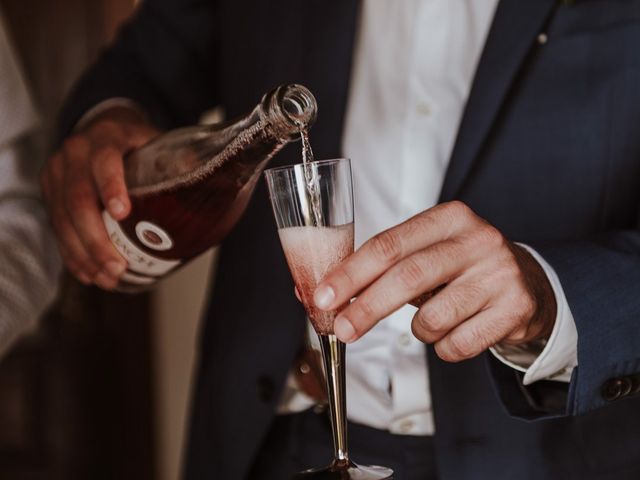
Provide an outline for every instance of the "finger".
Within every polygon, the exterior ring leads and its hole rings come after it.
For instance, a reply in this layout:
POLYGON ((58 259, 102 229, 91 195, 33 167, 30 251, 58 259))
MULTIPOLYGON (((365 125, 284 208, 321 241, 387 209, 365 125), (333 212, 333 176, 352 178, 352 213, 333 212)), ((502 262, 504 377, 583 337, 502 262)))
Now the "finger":
POLYGON ((95 198, 90 199, 86 196, 76 195, 77 205, 71 218, 72 223, 84 247, 93 261, 98 264, 100 270, 94 278, 95 282, 104 288, 113 288, 126 268, 126 262, 114 248, 109 239, 95 198))
POLYGON ((513 321, 507 312, 501 312, 495 308, 487 308, 456 327, 440 340, 434 344, 434 349, 440 358, 448 362, 456 362, 475 357, 500 341, 513 329, 513 321))
POLYGON ((463 322, 485 309, 490 301, 491 295, 480 280, 472 278, 468 279, 463 276, 450 283, 441 291, 419 308, 412 321, 412 331, 415 337, 425 343, 434 343, 440 340, 453 329, 463 322))
POLYGON ((385 271, 402 259, 420 250, 449 238, 455 233, 479 220, 470 209, 460 202, 453 202, 439 205, 417 215, 397 226, 378 234, 367 242, 325 277, 316 290, 314 298, 317 307, 326 310, 334 309, 343 304, 376 279, 385 271))
POLYGON ((129 132, 128 142, 129 144, 129 148, 139 148, 150 142, 153 138, 157 136, 160 132, 154 128, 148 125, 137 125, 135 129, 129 132))
POLYGON ((92 172, 102 203, 114 219, 121 220, 129 214, 131 206, 125 183, 123 159, 121 152, 115 148, 101 148, 95 155, 92 160, 92 172))
POLYGON ((119 282, 119 276, 115 276, 108 272, 104 270, 96 275, 93 280, 95 284, 104 290, 109 290, 107 291, 114 290, 118 286, 119 282))
POLYGON ((64 167, 62 154, 58 154, 51 158, 46 175, 50 198, 48 206, 52 226, 56 234, 61 251, 64 255, 63 260, 68 269, 74 273, 80 273, 91 278, 98 272, 99 266, 92 261, 77 235, 68 215, 65 205, 64 167))
POLYGON ((58 243, 58 250, 63 263, 68 271, 83 284, 88 285, 92 284, 91 277, 85 274, 82 268, 74 258, 62 244, 58 243))
POLYGON ((101 270, 95 277, 96 282, 105 288, 112 288, 126 268, 126 263, 113 246, 108 238, 101 214, 98 202, 98 195, 86 169, 86 159, 70 155, 65 155, 65 195, 64 202, 68 216, 79 238, 92 261, 98 264, 101 270))
POLYGON ((510 299, 508 295, 502 300, 505 305, 504 308, 514 312, 515 321, 513 330, 501 341, 508 345, 518 345, 532 341, 541 338, 547 338, 550 334, 555 322, 555 317, 550 325, 543 323, 532 321, 533 312, 536 312, 536 304, 533 298, 527 295, 512 295, 510 299))
POLYGON ((394 265, 385 273, 367 288, 350 304, 341 313, 335 327, 338 337, 345 342, 355 340, 364 334, 379 321, 410 301, 422 292, 430 291, 442 284, 450 282, 453 278, 461 274, 472 259, 460 252, 462 246, 454 241, 450 240, 435 244, 430 247, 413 254, 394 265), (351 330, 345 322, 351 323, 351 330), (345 336, 351 332, 351 337, 345 336))
POLYGON ((66 217, 66 210, 63 214, 57 214, 53 222, 53 226, 59 241, 59 249, 61 253, 63 261, 68 270, 84 283, 89 282, 97 275, 101 267, 92 260, 76 233, 75 229, 66 217))

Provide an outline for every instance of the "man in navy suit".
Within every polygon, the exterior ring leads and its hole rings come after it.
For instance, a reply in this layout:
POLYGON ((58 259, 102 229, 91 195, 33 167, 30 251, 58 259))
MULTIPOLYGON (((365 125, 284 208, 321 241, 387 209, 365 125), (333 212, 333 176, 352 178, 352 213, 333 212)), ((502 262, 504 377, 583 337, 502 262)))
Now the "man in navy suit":
MULTIPOLYGON (((428 345, 422 363, 428 365, 429 421, 414 433, 357 421, 352 426, 355 460, 391 464, 400 479, 590 479, 637 478, 640 474, 640 367, 640 231, 640 137, 636 134, 640 119, 640 0, 501 0, 487 23, 488 33, 471 85, 439 191, 440 203, 373 237, 321 284, 315 295, 317 305, 326 309, 359 295, 335 322, 336 333, 346 341, 365 341, 393 311, 421 293, 446 285, 419 309, 410 325, 416 338, 428 345), (534 381, 505 353, 511 346, 543 356, 558 327, 561 312, 571 311, 567 331, 577 332, 577 361, 534 381)), ((99 216, 103 207, 119 220, 130 210, 122 173, 122 153, 163 129, 196 122, 202 111, 220 104, 231 118, 249 109, 261 93, 278 84, 297 81, 313 90, 322 111, 312 133, 317 158, 336 156, 352 134, 351 120, 353 89, 366 85, 368 66, 353 67, 366 57, 355 41, 359 12, 357 1, 261 2, 146 0, 115 42, 79 83, 63 112, 61 132, 67 139, 42 176, 65 265, 83 281, 112 289, 126 265, 109 244, 99 216)), ((303 336, 303 313, 291 293, 291 281, 280 250, 262 184, 243 218, 223 245, 218 276, 202 336, 199 373, 186 468, 186 478, 285 478, 297 469, 323 461, 330 436, 323 417, 285 405, 287 414, 274 417, 303 336)), ((275 162, 296 163, 296 149, 285 150, 275 162)), ((363 33, 375 23, 367 21, 368 1, 359 13, 363 33)), ((384 16, 378 16, 378 31, 385 31, 384 16)))

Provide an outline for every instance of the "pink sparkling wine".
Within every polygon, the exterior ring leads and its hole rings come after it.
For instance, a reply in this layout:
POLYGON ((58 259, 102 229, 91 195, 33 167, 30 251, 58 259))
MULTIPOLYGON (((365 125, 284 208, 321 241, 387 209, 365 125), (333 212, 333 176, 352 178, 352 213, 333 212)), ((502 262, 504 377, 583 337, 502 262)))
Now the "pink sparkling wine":
POLYGON ((313 301, 313 295, 316 287, 326 274, 354 251, 354 230, 353 223, 335 227, 318 227, 312 226, 290 227, 280 229, 279 234, 285 255, 295 283, 310 319, 317 333, 321 335, 333 334, 333 322, 337 314, 344 306, 332 311, 325 312, 316 308, 313 301))

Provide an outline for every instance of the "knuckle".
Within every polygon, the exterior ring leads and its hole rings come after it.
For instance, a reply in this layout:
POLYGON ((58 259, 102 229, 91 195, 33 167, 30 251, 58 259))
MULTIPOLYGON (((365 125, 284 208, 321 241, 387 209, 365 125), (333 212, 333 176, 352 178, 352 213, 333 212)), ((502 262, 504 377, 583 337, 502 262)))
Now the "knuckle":
POLYGON ((411 329, 412 333, 416 338, 424 343, 433 343, 440 339, 441 335, 436 334, 436 333, 429 330, 425 329, 420 319, 418 311, 414 316, 411 325, 411 329))
POLYGON ((65 196, 64 202, 64 206, 67 216, 74 225, 81 225, 84 220, 78 216, 91 211, 95 204, 88 194, 74 194, 70 192, 65 196))
POLYGON ((94 262, 87 258, 82 259, 78 261, 81 270, 91 278, 95 277, 100 271, 100 266, 94 262))
POLYGON ((120 150, 115 146, 111 144, 103 145, 96 149, 92 157, 92 161, 94 166, 106 163, 106 162, 111 163, 118 162, 122 161, 122 155, 120 150))
POLYGON ((462 312, 467 304, 472 300, 477 304, 487 300, 489 297, 486 290, 486 286, 480 281, 470 281, 458 288, 452 289, 448 296, 449 300, 449 308, 453 309, 457 312, 462 312))
POLYGON ((401 243, 397 233, 393 230, 387 230, 375 236, 371 241, 371 247, 375 256, 380 260, 386 263, 394 263, 401 258, 401 243))
POLYGON ((374 318, 375 314, 375 307, 372 301, 368 298, 360 297, 352 304, 353 311, 353 315, 350 316, 354 322, 354 326, 361 325, 374 318))
POLYGON ((82 135, 77 134, 69 137, 64 140, 62 148, 65 154, 69 155, 74 156, 82 152, 87 150, 88 142, 86 138, 82 135))
POLYGON ((475 241, 482 245, 488 246, 492 248, 499 248, 504 247, 506 243, 503 235, 498 229, 491 225, 483 221, 483 224, 477 229, 475 237, 475 241))
POLYGON ((85 246, 90 255, 93 260, 102 265, 107 262, 110 258, 109 252, 105 243, 97 239, 91 239, 86 241, 85 246))
POLYGON ((402 262, 398 269, 397 280, 404 289, 412 292, 417 291, 424 279, 424 272, 423 267, 416 258, 412 257, 402 262))
POLYGON ((101 118, 92 125, 91 130, 94 132, 98 132, 102 135, 107 134, 114 135, 118 135, 123 133, 123 126, 117 121, 111 118, 101 118))
POLYGON ((67 256, 64 260, 65 267, 69 273, 71 273, 74 277, 78 278, 83 275, 86 274, 86 270, 82 264, 77 262, 71 258, 67 256))
POLYGON ((424 330, 432 332, 441 332, 447 329, 448 325, 448 320, 443 311, 429 302, 420 308, 416 314, 416 319, 418 323, 424 330))
POLYGON ((107 197, 112 196, 116 196, 126 191, 126 187, 120 177, 113 177, 113 176, 103 181, 99 181, 99 188, 103 195, 107 197))
POLYGON ((527 283, 523 278, 520 271, 510 266, 506 266, 500 269, 500 273, 496 275, 497 279, 496 283, 500 286, 498 299, 505 312, 517 313, 525 311, 526 312, 535 310, 536 306, 536 301, 531 292, 527 283))
POLYGON ((78 252, 71 247, 61 247, 59 250, 64 264, 68 271, 77 277, 82 274, 92 277, 97 274, 99 270, 96 264, 91 261, 88 257, 82 253, 78 252))
POLYGON ((67 205, 71 209, 82 209, 91 206, 94 202, 95 197, 93 189, 90 183, 85 181, 79 181, 67 189, 65 197, 67 205))
POLYGON ((513 342, 518 343, 522 342, 528 338, 528 333, 527 329, 522 328, 518 328, 512 332, 509 336, 509 340, 513 342))
POLYGON ((376 313, 378 310, 377 306, 381 302, 377 299, 369 298, 365 296, 359 296, 344 312, 345 316, 348 317, 359 336, 369 329, 381 316, 376 313))
POLYGON ((516 260, 515 257, 511 256, 505 261, 501 265, 503 271, 503 275, 512 281, 516 280, 517 284, 521 284, 524 280, 521 269, 516 260))
POLYGON ((527 323, 535 314, 537 310, 537 303, 530 295, 526 294, 521 296, 519 303, 520 307, 520 317, 522 323, 527 323))
POLYGON ((343 266, 337 268, 336 273, 337 277, 341 277, 344 282, 351 287, 357 284, 356 278, 357 274, 350 263, 346 263, 348 264, 343 264, 343 266))
POLYGON ((453 363, 460 361, 462 358, 456 356, 448 347, 445 340, 442 340, 434 344, 434 349, 436 353, 439 358, 446 362, 453 363))
POLYGON ((339 291, 343 288, 350 289, 357 284, 356 277, 357 279, 357 274, 352 266, 347 262, 344 264, 339 266, 334 270, 330 272, 327 276, 323 278, 323 281, 332 284, 333 286, 338 285, 340 286, 339 291))
POLYGON ((139 147, 147 143, 155 136, 152 131, 142 130, 136 130, 129 135, 128 141, 135 147, 139 147))
POLYGON ((448 212, 454 217, 466 217, 473 213, 471 209, 463 202, 459 200, 453 200, 453 201, 446 203, 445 206, 448 212))
POLYGON ((450 336, 449 341, 450 352, 458 359, 464 359, 472 357, 476 354, 476 339, 471 335, 455 334, 450 336))
POLYGON ((485 280, 497 287, 496 290, 508 295, 513 290, 518 290, 523 287, 523 277, 519 266, 513 256, 509 255, 495 259, 492 264, 490 269, 487 269, 486 273, 485 280))

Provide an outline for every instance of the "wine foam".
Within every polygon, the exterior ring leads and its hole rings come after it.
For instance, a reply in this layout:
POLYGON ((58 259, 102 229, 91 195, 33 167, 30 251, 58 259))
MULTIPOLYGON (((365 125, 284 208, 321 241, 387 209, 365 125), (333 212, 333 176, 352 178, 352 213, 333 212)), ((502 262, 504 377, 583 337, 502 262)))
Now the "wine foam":
POLYGON ((327 273, 353 252, 354 238, 353 222, 345 225, 334 227, 316 227, 308 226, 283 228, 279 230, 280 238, 285 255, 294 280, 311 321, 318 334, 333 334, 333 321, 338 311, 326 312, 319 310, 314 306, 313 295, 315 288, 327 273))

